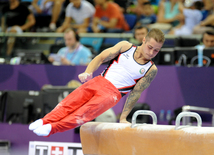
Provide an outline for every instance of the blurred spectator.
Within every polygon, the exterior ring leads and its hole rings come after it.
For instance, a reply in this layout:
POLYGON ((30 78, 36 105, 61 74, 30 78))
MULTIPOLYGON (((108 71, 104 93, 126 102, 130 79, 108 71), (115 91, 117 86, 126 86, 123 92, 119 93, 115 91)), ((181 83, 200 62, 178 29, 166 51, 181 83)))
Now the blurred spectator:
POLYGON ((193 30, 193 34, 202 34, 206 31, 210 30, 214 30, 214 0, 210 0, 213 2, 210 4, 211 8, 210 9, 207 17, 197 25, 195 26, 193 30))
POLYGON ((204 10, 208 10, 206 11, 212 10, 214 5, 214 1, 212 0, 202 0, 202 1, 204 4, 204 10))
POLYGON ((64 38, 66 46, 60 49, 57 54, 50 54, 49 58, 47 59, 51 62, 58 65, 86 65, 90 62, 92 58, 92 54, 90 50, 84 46, 79 42, 79 37, 77 33, 72 29, 68 28, 70 29, 66 29, 64 33, 64 38))
POLYGON ((148 27, 151 28, 158 28, 162 30, 162 31, 166 33, 173 27, 177 26, 179 24, 179 20, 183 19, 183 15, 181 14, 180 13, 178 7, 178 0, 170 0, 168 1, 160 1, 158 9, 157 18, 157 22, 154 24, 152 24, 148 27))
POLYGON ((51 20, 49 26, 49 28, 53 31, 57 30, 56 29, 56 24, 60 15, 63 4, 63 2, 66 0, 33 0, 32 3, 33 4, 29 6, 29 8, 33 13, 36 16, 42 15, 43 16, 51 16, 51 20))
POLYGON ((191 35, 193 31, 194 26, 200 23, 200 22, 202 18, 202 14, 201 10, 203 7, 203 2, 199 1, 195 1, 197 2, 193 2, 193 3, 189 8, 185 8, 182 2, 179 2, 179 8, 180 12, 182 12, 184 16, 184 24, 179 27, 177 27, 170 31, 169 34, 173 34, 178 36, 183 35, 191 35))
POLYGON ((205 66, 209 66, 209 65, 211 61, 209 57, 203 56, 206 55, 203 50, 205 48, 213 48, 214 46, 214 30, 207 30, 209 31, 205 31, 202 35, 202 40, 201 38, 202 44, 200 44, 196 46, 195 46, 198 51, 198 66, 200 67, 205 66))
MULTIPOLYGON (((149 2, 151 1, 145 0, 137 0, 137 3, 134 4, 128 7, 126 11, 128 13, 132 13, 137 15, 138 17, 142 15, 144 12, 145 5, 143 5, 144 3, 149 2)), ((148 11, 147 9, 147 13, 152 14, 156 14, 156 12, 157 8, 153 5, 150 5, 148 11)))
POLYGON ((109 0, 96 0, 94 1, 96 5, 95 8, 96 10, 93 19, 92 27, 89 30, 88 28, 88 32, 90 32, 92 31, 96 33, 103 32, 116 33, 120 33, 124 31, 128 31, 129 29, 129 27, 119 6, 116 3, 108 1, 109 0))
POLYGON ((126 10, 130 0, 110 0, 116 3, 120 6, 121 11, 124 13, 126 13, 126 10))
POLYGON ((213 3, 212 1, 214 0, 184 0, 184 3, 185 7, 190 7, 192 4, 193 3, 197 1, 202 1, 204 5, 204 10, 207 10, 208 11, 212 9, 213 3))
POLYGON ((207 10, 209 13, 210 14, 214 13, 214 0, 203 0, 204 6, 204 10, 207 10))
POLYGON ((133 32, 134 36, 134 40, 132 39, 130 39, 130 43, 131 42, 135 44, 140 46, 141 45, 144 38, 144 36, 145 38, 149 30, 147 27, 143 26, 137 26, 134 30, 134 34, 133 32))
POLYGON ((66 11, 66 16, 64 21, 62 25, 55 31, 60 32, 65 32, 63 31, 70 27, 74 29, 79 33, 83 31, 89 26, 92 20, 93 14, 94 16, 95 9, 93 5, 89 2, 84 0, 70 0, 70 4, 67 6, 66 11), (72 20, 74 22, 71 24, 72 20))
MULTIPOLYGON (((35 20, 34 16, 25 5, 21 4, 20 4, 19 0, 10 0, 9 3, 2 8, 2 23, 1 21, 2 30, 3 32, 16 33, 21 33, 24 31, 25 31, 31 27, 35 24, 35 20)), ((9 37, 7 41, 7 44, 6 57, 11 57, 12 52, 15 42, 15 37, 9 37)))
POLYGON ((138 17, 138 19, 136 25, 137 26, 143 25, 144 26, 149 26, 147 25, 152 24, 156 22, 156 15, 153 10, 150 2, 149 1, 145 1, 145 2, 140 5, 142 5, 142 9, 141 13, 138 17))
POLYGON ((205 48, 207 48, 214 47, 214 30, 207 30, 209 31, 205 31, 202 35, 202 44, 201 45, 197 45, 196 47, 200 47, 198 46, 205 48))
POLYGON ((89 2, 94 6, 95 6, 94 1, 95 0, 86 0, 89 2))

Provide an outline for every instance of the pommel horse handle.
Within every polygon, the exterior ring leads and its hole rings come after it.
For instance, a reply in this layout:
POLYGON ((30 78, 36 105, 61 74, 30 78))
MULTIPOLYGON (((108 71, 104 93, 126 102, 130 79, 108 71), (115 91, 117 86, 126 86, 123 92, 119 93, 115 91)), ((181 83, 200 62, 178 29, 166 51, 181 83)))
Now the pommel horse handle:
POLYGON ((153 111, 147 110, 139 110, 135 112, 132 117, 132 123, 131 128, 134 128, 136 125, 136 119, 138 115, 150 115, 151 116, 153 121, 153 125, 157 125, 157 119, 156 115, 153 111))
POLYGON ((198 122, 197 126, 200 127, 202 126, 202 120, 200 116, 200 115, 194 112, 183 112, 179 113, 179 114, 176 118, 175 130, 178 130, 180 125, 180 121, 182 117, 195 117, 197 120, 197 124, 198 122))

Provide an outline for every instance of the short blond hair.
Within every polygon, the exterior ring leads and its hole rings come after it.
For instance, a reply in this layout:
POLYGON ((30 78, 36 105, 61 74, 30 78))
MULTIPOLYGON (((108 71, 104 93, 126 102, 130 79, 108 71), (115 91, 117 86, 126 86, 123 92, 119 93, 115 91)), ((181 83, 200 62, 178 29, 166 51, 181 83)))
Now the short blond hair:
POLYGON ((156 42, 160 43, 164 43, 165 39, 165 35, 160 29, 154 28, 152 29, 148 32, 148 33, 145 38, 147 39, 145 40, 150 40, 152 37, 156 42))

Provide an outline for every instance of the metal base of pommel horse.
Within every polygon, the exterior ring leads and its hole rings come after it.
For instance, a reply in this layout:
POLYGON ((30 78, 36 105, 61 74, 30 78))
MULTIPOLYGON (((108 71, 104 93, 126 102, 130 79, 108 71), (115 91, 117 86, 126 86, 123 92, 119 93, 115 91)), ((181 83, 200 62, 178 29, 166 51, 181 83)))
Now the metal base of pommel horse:
POLYGON ((177 116, 175 125, 157 125, 157 118, 154 112, 146 110, 139 110, 134 113, 132 117, 132 121, 131 125, 124 123, 111 123, 89 122, 81 126, 80 131, 81 142, 84 155, 209 155, 214 154, 214 127, 201 127, 202 122, 200 115, 194 112, 182 112, 177 116), (197 126, 181 126, 180 123, 182 117, 195 117, 197 120, 197 126), (136 119, 138 115, 150 115, 153 120, 153 124, 136 124, 136 119))
MULTIPOLYGON (((209 108, 205 107, 201 107, 195 106, 186 105, 182 107, 182 111, 185 112, 191 111, 194 112, 199 112, 212 115, 212 119, 211 126, 214 127, 214 109, 209 108)), ((182 124, 185 125, 191 125, 190 120, 190 118, 188 117, 184 117, 182 120, 182 124)))

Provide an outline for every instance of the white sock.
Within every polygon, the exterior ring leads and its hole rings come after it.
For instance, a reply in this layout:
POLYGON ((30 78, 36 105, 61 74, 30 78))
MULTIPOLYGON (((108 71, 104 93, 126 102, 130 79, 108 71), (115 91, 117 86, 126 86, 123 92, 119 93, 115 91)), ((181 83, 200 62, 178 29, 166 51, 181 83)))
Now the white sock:
POLYGON ((45 125, 44 125, 34 130, 32 131, 39 136, 48 136, 52 128, 51 124, 47 124, 45 125))
POLYGON ((35 130, 37 128, 42 126, 43 124, 43 120, 41 119, 39 119, 29 125, 29 130, 35 130))

